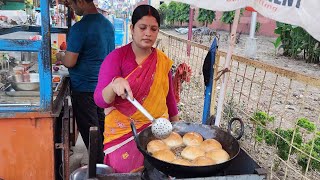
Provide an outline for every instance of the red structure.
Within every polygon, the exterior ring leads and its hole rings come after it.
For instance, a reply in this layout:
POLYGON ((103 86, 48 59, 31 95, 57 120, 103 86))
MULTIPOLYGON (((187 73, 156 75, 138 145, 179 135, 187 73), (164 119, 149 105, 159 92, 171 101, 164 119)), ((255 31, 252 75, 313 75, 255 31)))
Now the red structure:
MULTIPOLYGON (((276 27, 276 21, 267 18, 263 16, 258 13, 257 20, 260 24, 260 27, 258 32, 256 32, 256 35, 261 35, 266 36, 275 37, 274 30, 276 27)), ((249 34, 250 30, 251 14, 250 8, 248 7, 250 9, 243 11, 243 15, 240 18, 240 23, 239 21, 237 32, 240 32, 244 34, 249 34)), ((224 23, 220 20, 222 16, 223 12, 216 11, 216 19, 212 24, 208 25, 208 27, 213 29, 220 30, 229 31, 230 26, 229 25, 224 23)), ((199 10, 198 8, 195 8, 193 26, 199 27, 203 26, 203 24, 197 21, 198 14, 199 10)), ((141 0, 132 8, 134 8, 142 4, 148 4, 148 0, 141 0)), ((188 26, 188 24, 183 24, 183 26, 188 26)))

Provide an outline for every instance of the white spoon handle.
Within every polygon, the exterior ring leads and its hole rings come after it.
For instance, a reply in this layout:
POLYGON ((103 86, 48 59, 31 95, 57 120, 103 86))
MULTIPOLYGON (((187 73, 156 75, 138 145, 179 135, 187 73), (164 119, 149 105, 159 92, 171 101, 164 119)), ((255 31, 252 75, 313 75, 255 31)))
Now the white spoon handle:
POLYGON ((153 122, 154 118, 152 117, 150 113, 148 113, 148 111, 134 98, 133 100, 129 98, 131 97, 127 96, 127 100, 131 102, 139 111, 143 114, 152 122, 153 122))

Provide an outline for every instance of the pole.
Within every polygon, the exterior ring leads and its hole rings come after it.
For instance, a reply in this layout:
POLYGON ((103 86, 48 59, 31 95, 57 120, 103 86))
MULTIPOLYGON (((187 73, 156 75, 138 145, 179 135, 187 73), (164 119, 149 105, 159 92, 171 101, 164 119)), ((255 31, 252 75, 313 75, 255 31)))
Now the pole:
POLYGON ((217 38, 214 38, 213 42, 208 53, 210 53, 210 78, 209 82, 206 86, 205 89, 205 93, 204 104, 202 120, 202 124, 206 124, 207 119, 210 117, 210 112, 211 102, 212 96, 215 96, 215 94, 212 94, 213 83, 213 79, 214 69, 213 67, 215 63, 216 52, 217 46, 217 38))
MULTIPOLYGON (((229 69, 233 50, 236 38, 236 32, 239 20, 240 14, 240 9, 237 9, 235 13, 235 15, 234 19, 230 36, 229 48, 227 54, 226 60, 224 68, 227 69, 229 69)), ((220 90, 220 93, 218 101, 217 110, 217 114, 215 124, 217 126, 221 125, 220 124, 221 116, 223 108, 225 93, 226 93, 227 79, 228 81, 226 74, 224 74, 220 77, 222 77, 222 86, 220 90)))
POLYGON ((148 0, 148 5, 151 5, 151 0, 148 0))
POLYGON ((250 29, 250 38, 254 38, 256 26, 257 12, 252 12, 251 22, 250 29))
POLYGON ((245 47, 245 54, 247 57, 255 59, 256 57, 256 50, 257 48, 255 34, 256 28, 257 16, 257 12, 253 11, 252 12, 250 28, 250 34, 248 38, 247 39, 245 47))
MULTIPOLYGON (((190 6, 189 14, 189 18, 188 33, 188 40, 191 41, 192 37, 192 29, 193 25, 194 13, 194 8, 190 6)), ((187 49, 187 55, 190 56, 191 46, 188 42, 187 49)))

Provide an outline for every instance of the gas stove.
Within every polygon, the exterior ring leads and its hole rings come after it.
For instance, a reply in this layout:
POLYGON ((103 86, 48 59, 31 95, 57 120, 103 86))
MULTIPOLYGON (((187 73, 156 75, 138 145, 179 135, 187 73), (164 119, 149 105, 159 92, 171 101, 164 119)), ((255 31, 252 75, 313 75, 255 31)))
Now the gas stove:
MULTIPOLYGON (((262 180, 267 179, 267 171, 259 166, 245 151, 241 149, 238 155, 227 168, 218 173, 214 176, 210 177, 192 178, 182 178, 189 180, 242 180, 240 179, 247 180, 262 180)), ((97 178, 100 180, 156 180, 169 180, 173 179, 178 180, 179 178, 170 177, 164 174, 156 169, 149 163, 145 160, 145 169, 140 173, 133 173, 111 174, 99 177, 97 178)))

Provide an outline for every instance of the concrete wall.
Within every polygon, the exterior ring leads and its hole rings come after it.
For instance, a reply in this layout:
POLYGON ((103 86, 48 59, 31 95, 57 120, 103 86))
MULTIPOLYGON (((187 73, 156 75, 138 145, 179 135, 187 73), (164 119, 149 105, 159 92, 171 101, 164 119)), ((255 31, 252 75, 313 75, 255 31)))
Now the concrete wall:
MULTIPOLYGON (((268 18, 264 17, 258 13, 257 20, 260 24, 260 26, 259 30, 256 34, 256 35, 260 35, 272 37, 275 37, 274 30, 276 27, 276 23, 275 21, 268 18)), ((251 12, 247 11, 244 11, 242 16, 240 17, 240 21, 238 27, 237 32, 240 32, 244 34, 249 34, 250 28, 251 16, 251 12)), ((229 24, 226 24, 220 21, 221 15, 222 17, 223 12, 216 12, 216 20, 211 24, 207 27, 212 28, 218 30, 222 30, 229 31, 229 24)), ((194 21, 193 25, 199 27, 203 26, 204 25, 196 20, 198 15, 198 8, 196 8, 195 11, 194 21)), ((139 2, 138 2, 135 7, 142 4, 148 4, 148 0, 143 0, 139 2)), ((160 1, 158 0, 153 0, 150 2, 154 3, 158 3, 159 5, 160 1)), ((170 0, 164 0, 165 4, 169 4, 170 0)), ((184 22, 183 26, 188 26, 188 24, 184 22)), ((175 25, 179 25, 178 23, 175 25)))
MULTIPOLYGON (((260 24, 261 25, 257 34, 257 35, 261 35, 275 37, 274 30, 276 27, 276 23, 275 21, 270 19, 263 16, 258 13, 257 20, 260 24)), ((245 11, 244 11, 242 17, 241 15, 240 20, 237 31, 245 34, 249 34, 250 30, 251 14, 251 12, 245 11)), ((207 27, 212 28, 218 30, 222 30, 229 31, 229 24, 222 23, 220 19, 223 13, 224 12, 216 12, 216 20, 211 24, 207 27)), ((194 25, 198 27, 203 25, 203 24, 196 21, 198 14, 198 8, 197 10, 196 8, 194 20, 195 19, 194 25)))

